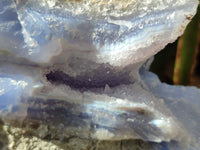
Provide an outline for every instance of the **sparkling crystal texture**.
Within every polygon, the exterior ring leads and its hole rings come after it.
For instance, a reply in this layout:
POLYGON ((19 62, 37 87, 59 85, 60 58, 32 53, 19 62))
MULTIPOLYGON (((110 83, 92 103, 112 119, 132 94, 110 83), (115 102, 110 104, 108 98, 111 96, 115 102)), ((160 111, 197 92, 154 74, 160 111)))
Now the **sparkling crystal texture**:
MULTIPOLYGON (((200 134, 200 130, 198 126, 200 122, 199 101, 200 90, 192 87, 178 87, 161 84, 155 76, 147 71, 150 63, 145 61, 163 48, 167 44, 176 40, 182 33, 196 11, 199 0, 109 0, 0 0, 0 118, 7 124, 3 127, 6 134, 10 133, 16 142, 9 147, 20 147, 20 143, 27 143, 20 138, 16 139, 17 131, 23 137, 24 132, 30 132, 36 139, 28 138, 29 147, 38 140, 48 139, 67 144, 75 137, 82 141, 86 139, 90 141, 114 141, 121 144, 121 149, 134 148, 125 140, 140 140, 149 146, 145 149, 159 150, 164 149, 177 150, 198 150, 200 134), (7 131, 11 128, 15 129, 16 134, 7 131)), ((72 145, 67 148, 73 149, 72 145)))

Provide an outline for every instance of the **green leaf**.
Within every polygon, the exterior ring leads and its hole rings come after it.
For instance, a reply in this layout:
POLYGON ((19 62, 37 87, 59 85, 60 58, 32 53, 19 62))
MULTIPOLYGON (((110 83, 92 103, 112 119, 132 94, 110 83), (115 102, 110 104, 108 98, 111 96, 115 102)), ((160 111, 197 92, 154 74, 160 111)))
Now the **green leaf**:
POLYGON ((178 84, 187 85, 189 84, 192 71, 192 69, 194 66, 194 64, 198 50, 198 46, 199 42, 198 38, 199 34, 199 30, 200 12, 200 7, 199 5, 197 12, 197 13, 187 27, 184 33, 180 38, 178 42, 177 52, 176 57, 175 63, 174 72, 173 78, 174 84, 178 84))

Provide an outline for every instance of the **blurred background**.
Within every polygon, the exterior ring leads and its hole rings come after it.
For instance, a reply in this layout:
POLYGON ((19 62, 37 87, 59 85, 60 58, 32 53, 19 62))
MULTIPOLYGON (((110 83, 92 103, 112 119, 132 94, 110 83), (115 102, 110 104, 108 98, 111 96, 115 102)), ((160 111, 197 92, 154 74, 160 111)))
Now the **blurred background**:
POLYGON ((191 85, 196 86, 200 88, 200 4, 197 10, 197 14, 192 18, 188 18, 188 19, 192 19, 190 23, 188 25, 183 35, 177 40, 173 43, 169 44, 161 51, 156 55, 155 54, 154 60, 151 66, 150 70, 156 74, 157 74, 161 81, 169 84, 180 85, 191 85))

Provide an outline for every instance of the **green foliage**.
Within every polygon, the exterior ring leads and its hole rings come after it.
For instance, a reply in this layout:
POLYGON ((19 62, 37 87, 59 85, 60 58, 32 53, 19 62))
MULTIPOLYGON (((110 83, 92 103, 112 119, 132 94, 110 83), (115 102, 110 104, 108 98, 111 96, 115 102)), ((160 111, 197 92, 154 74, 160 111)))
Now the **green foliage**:
POLYGON ((190 81, 192 72, 195 65, 195 62, 198 51, 199 37, 200 10, 200 6, 199 5, 197 13, 187 27, 184 33, 180 38, 178 42, 176 59, 175 61, 174 74, 173 78, 174 84, 177 84, 188 85, 190 81))

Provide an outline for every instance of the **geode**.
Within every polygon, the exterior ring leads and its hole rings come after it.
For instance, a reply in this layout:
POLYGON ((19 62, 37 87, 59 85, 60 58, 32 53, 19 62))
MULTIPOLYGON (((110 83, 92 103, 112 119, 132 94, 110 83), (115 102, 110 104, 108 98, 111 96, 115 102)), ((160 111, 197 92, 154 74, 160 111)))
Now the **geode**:
MULTIPOLYGON (((171 86, 161 83, 148 69, 150 62, 146 60, 162 49, 165 45, 174 41, 180 36, 195 13, 198 4, 198 0, 122 0, 36 0, 0 0, 0 115, 5 124, 10 127, 24 128, 30 131, 32 135, 39 138, 67 142, 74 137, 91 141, 95 140, 108 142, 113 141, 120 142, 126 140, 139 140, 149 144, 149 149, 190 149, 197 150, 199 146, 200 130, 198 125, 200 121, 199 103, 200 90, 193 87, 183 87, 171 86)), ((121 149, 133 148, 128 141, 121 149)), ((9 148, 18 147, 16 145, 9 148)))

